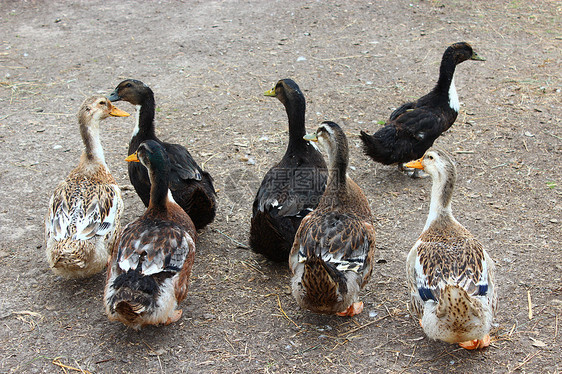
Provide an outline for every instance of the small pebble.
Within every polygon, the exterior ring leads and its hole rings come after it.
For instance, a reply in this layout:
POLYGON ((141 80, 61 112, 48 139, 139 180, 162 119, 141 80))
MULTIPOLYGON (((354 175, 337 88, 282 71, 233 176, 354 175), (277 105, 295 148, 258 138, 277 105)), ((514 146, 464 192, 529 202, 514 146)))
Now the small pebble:
POLYGON ((379 314, 375 311, 371 311, 369 312, 369 316, 370 318, 374 318, 379 314))

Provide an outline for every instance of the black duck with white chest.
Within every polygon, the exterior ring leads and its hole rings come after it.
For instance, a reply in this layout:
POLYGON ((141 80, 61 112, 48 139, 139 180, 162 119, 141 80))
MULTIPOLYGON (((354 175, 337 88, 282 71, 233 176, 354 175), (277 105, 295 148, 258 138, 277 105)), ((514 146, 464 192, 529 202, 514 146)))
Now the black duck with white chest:
MULTIPOLYGON (((391 115, 385 126, 372 135, 361 131, 364 152, 375 161, 386 165, 398 164, 401 169, 403 163, 420 158, 433 144, 435 140, 455 122, 459 109, 459 101, 454 82, 455 67, 462 62, 468 60, 484 61, 485 59, 479 56, 467 42, 459 42, 448 47, 444 53, 441 61, 439 77, 437 84, 429 93, 416 101, 405 103, 394 111, 391 115)), ((417 172, 412 175, 417 176, 417 172)))
POLYGON ((289 143, 286 151, 281 161, 267 172, 255 197, 251 222, 249 243, 252 250, 276 262, 282 262, 287 261, 296 232, 303 218, 317 206, 324 190, 327 178, 326 164, 320 152, 302 138, 306 134, 305 125, 305 98, 297 84, 289 79, 279 80, 273 89, 266 92, 265 95, 278 98, 284 105, 287 113, 289 125, 289 143))
MULTIPOLYGON (((128 79, 121 82, 108 98, 112 101, 126 101, 137 107, 137 113, 136 122, 129 145, 129 154, 135 152, 140 144, 147 140, 153 140, 162 145, 167 153, 171 163, 171 168, 169 178, 169 187, 175 200, 192 219, 197 229, 201 229, 214 220, 216 209, 216 194, 213 184, 213 179, 209 173, 202 170, 185 147, 181 145, 164 142, 157 138, 155 131, 154 119, 156 106, 153 91, 141 81, 128 79)), ((129 163, 128 168, 130 181, 146 207, 150 199, 150 182, 147 169, 138 163, 129 163)))
POLYGON ((358 185, 346 174, 349 160, 347 139, 342 129, 334 122, 324 122, 314 134, 306 135, 305 139, 318 143, 326 152, 328 156, 329 175, 326 189, 317 208, 303 219, 296 235, 289 258, 289 265, 293 274, 291 286, 293 295, 301 307, 305 308, 317 313, 352 316, 362 312, 363 304, 359 299, 360 290, 366 285, 372 272, 375 249, 375 234, 369 202, 358 185))

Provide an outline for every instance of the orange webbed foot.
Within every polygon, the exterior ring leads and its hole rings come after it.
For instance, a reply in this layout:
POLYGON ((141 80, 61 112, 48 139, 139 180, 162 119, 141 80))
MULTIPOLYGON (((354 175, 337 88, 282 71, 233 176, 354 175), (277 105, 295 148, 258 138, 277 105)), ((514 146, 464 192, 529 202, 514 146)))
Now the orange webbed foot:
POLYGON ((346 311, 337 313, 335 313, 339 316, 350 316, 350 317, 361 313, 364 307, 363 302, 356 302, 351 305, 350 305, 346 311))
POLYGON ((471 350, 479 349, 483 349, 489 346, 490 344, 490 337, 491 336, 487 335, 482 339, 476 339, 471 341, 463 342, 459 343, 459 346, 466 349, 471 350))
POLYGON ((165 323, 165 325, 168 325, 172 323, 177 322, 181 317, 183 312, 180 308, 180 310, 175 310, 168 319, 165 323))

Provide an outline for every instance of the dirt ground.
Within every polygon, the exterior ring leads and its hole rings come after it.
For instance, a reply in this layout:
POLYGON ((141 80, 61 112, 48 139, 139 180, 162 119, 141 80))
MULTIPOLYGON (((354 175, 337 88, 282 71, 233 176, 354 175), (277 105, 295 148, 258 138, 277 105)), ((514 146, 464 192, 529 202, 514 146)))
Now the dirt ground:
MULTIPOLYGON (((485 372, 560 373, 562 369, 562 182, 560 171, 562 159, 562 54, 561 3, 556 1, 353 1, 343 5, 336 1, 186 1, 138 2, 123 1, 1 1, 0 10, 0 367, 2 373, 52 373, 301 372, 374 373, 485 372), (75 114, 84 98, 94 93, 109 94, 123 78, 138 78, 153 88, 157 103, 157 133, 162 139, 184 144, 215 178, 220 206, 215 222, 201 232, 188 298, 182 305, 185 314, 177 324, 134 331, 106 319, 102 302, 105 273, 83 281, 65 281, 51 274, 44 255, 43 220, 49 198, 57 183, 75 166, 82 150, 75 114), (333 120, 343 126, 351 142, 351 175, 369 197, 377 228, 377 261, 371 281, 363 292, 364 312, 353 318, 318 316, 299 309, 289 292, 288 266, 273 264, 246 249, 253 196, 266 170, 283 155, 287 141, 287 119, 281 103, 262 94, 283 77, 296 80, 307 98, 307 126, 311 131, 323 120, 333 120), (482 242, 496 262, 500 304, 491 346, 483 352, 469 352, 452 345, 428 340, 406 309, 405 258, 424 225, 429 205, 430 180, 411 180, 392 167, 375 164, 362 154, 358 134, 361 129, 373 132, 398 104, 426 93, 436 82, 441 54, 450 43, 467 40, 487 62, 466 61, 457 68, 456 83, 462 107, 456 123, 435 144, 455 154, 459 176, 453 202, 454 213, 482 242)), ((102 142, 110 169, 124 190, 124 225, 142 213, 143 205, 130 186, 125 159, 133 117, 107 119, 102 125, 102 142)), ((134 113, 134 106, 121 102, 119 108, 134 113)))

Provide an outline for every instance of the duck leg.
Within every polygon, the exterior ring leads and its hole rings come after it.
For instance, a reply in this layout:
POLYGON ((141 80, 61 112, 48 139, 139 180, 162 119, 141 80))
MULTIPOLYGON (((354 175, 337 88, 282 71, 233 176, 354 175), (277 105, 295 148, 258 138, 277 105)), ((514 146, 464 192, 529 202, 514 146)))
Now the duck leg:
POLYGON ((463 342, 459 343, 459 346, 466 349, 470 350, 479 349, 483 349, 489 346, 490 344, 490 337, 491 336, 487 335, 482 339, 476 339, 471 341, 463 342))
POLYGON ((335 313, 339 316, 353 316, 361 313, 364 307, 363 302, 355 302, 347 308, 347 310, 343 312, 335 313))

